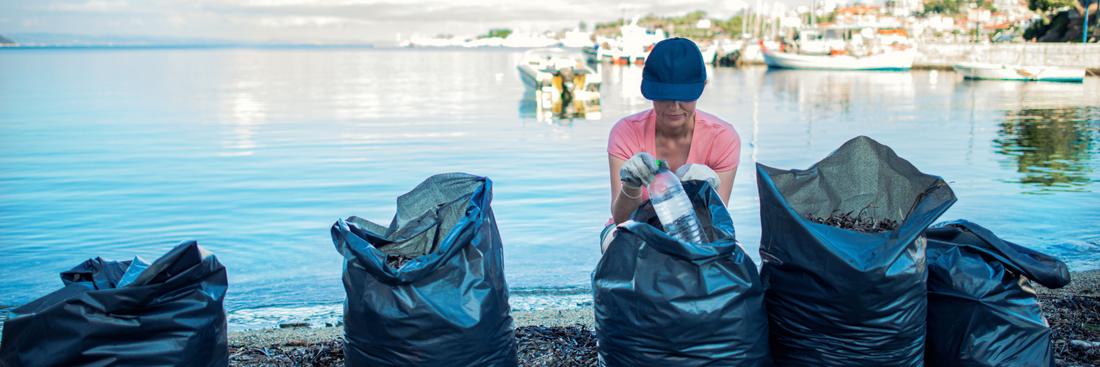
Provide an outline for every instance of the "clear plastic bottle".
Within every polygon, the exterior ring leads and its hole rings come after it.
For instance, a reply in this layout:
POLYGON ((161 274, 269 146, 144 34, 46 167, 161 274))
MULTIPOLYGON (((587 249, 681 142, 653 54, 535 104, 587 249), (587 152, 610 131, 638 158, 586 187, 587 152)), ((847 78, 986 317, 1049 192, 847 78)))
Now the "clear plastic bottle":
POLYGON ((657 215, 665 230, 669 235, 681 241, 701 243, 703 239, 701 228, 693 207, 678 178, 675 174, 668 170, 668 166, 665 162, 659 161, 659 171, 655 174, 655 179, 647 187, 649 195, 657 215))

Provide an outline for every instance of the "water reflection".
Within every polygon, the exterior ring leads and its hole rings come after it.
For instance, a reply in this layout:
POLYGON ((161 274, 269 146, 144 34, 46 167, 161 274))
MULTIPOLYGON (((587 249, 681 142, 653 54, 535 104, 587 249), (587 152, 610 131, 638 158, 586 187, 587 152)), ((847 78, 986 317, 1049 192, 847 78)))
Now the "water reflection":
POLYGON ((1027 193, 1039 194, 1055 192, 1090 192, 1087 186, 1093 182, 1089 176, 1095 169, 1092 156, 1100 127, 1100 107, 1066 107, 1046 109, 1032 108, 1006 111, 1006 119, 1000 126, 999 137, 993 140, 997 152, 1011 158, 1002 162, 1006 164, 1015 164, 1018 172, 1022 174, 1019 181, 1012 181, 1035 187, 1033 191, 1027 193))
POLYGON ((618 95, 627 105, 632 106, 646 105, 650 103, 641 93, 640 85, 641 86, 643 66, 637 65, 612 65, 598 64, 597 71, 601 73, 605 81, 610 81, 610 85, 619 85, 618 95))
POLYGON ((782 97, 788 97, 796 104, 799 111, 821 110, 848 113, 858 110, 857 105, 870 106, 880 108, 914 110, 913 101, 915 94, 913 75, 907 72, 802 70, 784 70, 768 69, 764 76, 765 80, 770 79, 773 94, 782 97))
POLYGON ((546 92, 527 89, 519 102, 519 114, 522 119, 534 119, 539 122, 550 123, 554 122, 564 125, 570 124, 573 119, 598 120, 602 117, 600 105, 600 98, 598 93, 585 94, 583 99, 579 98, 563 105, 560 99, 555 99, 546 92))
POLYGON ((983 101, 983 109, 1016 109, 1040 107, 1069 106, 1077 106, 1095 104, 1096 100, 1095 90, 1089 90, 1085 83, 1030 82, 1016 81, 986 80, 974 80, 966 79, 957 82, 956 87, 960 93, 979 96, 983 101))
POLYGON ((225 124, 229 125, 223 146, 227 151, 218 153, 222 156, 230 156, 249 155, 254 154, 252 150, 258 146, 253 138, 256 134, 259 127, 264 124, 266 120, 265 105, 257 100, 249 93, 237 93, 235 97, 227 96, 226 104, 231 113, 225 124))

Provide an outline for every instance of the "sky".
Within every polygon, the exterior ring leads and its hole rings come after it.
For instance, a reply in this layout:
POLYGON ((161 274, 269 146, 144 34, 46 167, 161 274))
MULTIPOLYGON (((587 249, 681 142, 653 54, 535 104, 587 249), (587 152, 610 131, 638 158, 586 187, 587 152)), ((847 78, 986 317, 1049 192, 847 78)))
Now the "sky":
MULTIPOLYGON (((490 29, 508 29, 519 32, 542 32, 574 29, 583 21, 591 31, 595 24, 650 14, 662 17, 681 16, 701 9, 714 19, 728 19, 745 7, 756 8, 757 0, 636 0, 628 2, 593 0, 240 0, 5 0, 0 3, 0 35, 27 33, 56 33, 90 35, 196 38, 258 42, 283 41, 296 42, 393 44, 413 36, 432 37, 439 35, 474 36, 487 34, 490 29)), ((811 4, 812 0, 761 0, 762 4, 780 2, 792 7, 811 4)))

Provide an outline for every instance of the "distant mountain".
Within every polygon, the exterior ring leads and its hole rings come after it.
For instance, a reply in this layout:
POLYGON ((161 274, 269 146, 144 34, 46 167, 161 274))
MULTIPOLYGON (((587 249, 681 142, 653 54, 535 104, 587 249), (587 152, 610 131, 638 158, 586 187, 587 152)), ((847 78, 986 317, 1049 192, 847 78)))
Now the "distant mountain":
POLYGON ((147 36, 107 35, 90 35, 55 33, 12 33, 8 35, 11 41, 0 36, 0 43, 7 41, 29 47, 193 47, 216 46, 337 46, 370 47, 370 44, 356 44, 283 41, 276 40, 268 41, 250 41, 219 39, 147 36))
POLYGON ((9 39, 4 37, 5 36, 0 35, 0 45, 9 44, 15 44, 15 42, 9 39))

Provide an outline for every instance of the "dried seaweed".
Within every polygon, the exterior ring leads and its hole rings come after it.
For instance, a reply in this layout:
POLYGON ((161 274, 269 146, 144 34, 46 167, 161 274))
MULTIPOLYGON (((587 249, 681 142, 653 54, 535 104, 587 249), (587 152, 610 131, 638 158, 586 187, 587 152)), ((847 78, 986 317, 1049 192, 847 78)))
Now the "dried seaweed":
POLYGON ((288 342, 281 345, 272 345, 268 347, 242 346, 231 345, 229 349, 230 357, 230 366, 245 367, 281 367, 285 366, 340 367, 344 366, 344 342, 340 339, 311 344, 303 342, 288 342))
POLYGON ((395 256, 387 255, 386 265, 394 269, 399 269, 404 266, 407 262, 416 258, 417 257, 408 257, 399 255, 395 256))
MULTIPOLYGON (((519 358, 519 366, 532 367, 584 367, 597 365, 596 338, 594 332, 582 324, 567 327, 557 326, 528 326, 516 328, 515 333, 517 340, 517 354, 519 358)), ((230 345, 230 367, 282 367, 287 366, 344 367, 344 340, 338 339, 319 343, 291 342, 265 347, 230 345)))
POLYGON ((1041 299, 1043 311, 1051 328, 1051 339, 1056 358, 1059 366, 1100 366, 1100 297, 1080 295, 1052 298, 1041 299))
POLYGON ((900 225, 897 221, 890 219, 886 219, 878 220, 869 216, 864 217, 864 211, 871 207, 870 206, 862 208, 857 215, 853 216, 853 212, 843 213, 839 213, 839 210, 834 210, 828 217, 824 218, 808 215, 807 219, 814 223, 823 224, 843 229, 866 233, 887 232, 896 228, 900 225))
POLYGON ((1089 271, 1073 274, 1074 280, 1068 285, 1059 289, 1049 289, 1038 285, 1034 288, 1038 294, 1043 314, 1051 328, 1051 341, 1058 367, 1100 366, 1100 295, 1100 272, 1089 271))
POLYGON ((582 324, 568 327, 557 326, 546 327, 542 326, 530 326, 520 327, 515 330, 517 341, 517 349, 520 365, 534 367, 597 366, 596 340, 595 333, 582 324))

